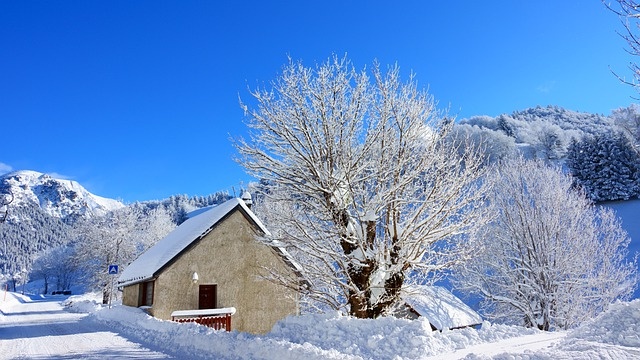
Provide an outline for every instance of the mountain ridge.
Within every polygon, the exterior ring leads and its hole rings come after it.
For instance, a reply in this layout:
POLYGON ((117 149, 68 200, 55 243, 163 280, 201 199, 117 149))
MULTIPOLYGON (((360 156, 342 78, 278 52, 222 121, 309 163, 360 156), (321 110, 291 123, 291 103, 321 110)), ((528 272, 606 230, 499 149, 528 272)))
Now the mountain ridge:
MULTIPOLYGON (((49 215, 63 220, 72 222, 79 218, 87 218, 95 216, 101 216, 111 211, 126 207, 121 201, 98 196, 88 191, 76 181, 57 178, 45 173, 31 170, 17 170, 0 176, 0 191, 10 191, 14 197, 11 207, 36 205, 49 215)), ((7 220, 12 220, 10 212, 7 220)))

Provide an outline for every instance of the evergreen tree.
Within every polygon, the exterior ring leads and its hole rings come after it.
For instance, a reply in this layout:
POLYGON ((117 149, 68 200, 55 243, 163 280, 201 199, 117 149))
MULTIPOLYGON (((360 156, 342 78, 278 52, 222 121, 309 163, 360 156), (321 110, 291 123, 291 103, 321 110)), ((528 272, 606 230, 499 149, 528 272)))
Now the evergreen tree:
POLYGON ((516 132, 515 127, 513 124, 513 119, 511 119, 506 115, 503 114, 499 116, 497 121, 499 130, 501 130, 508 136, 514 138, 516 137, 516 132))
POLYGON ((568 150, 567 164, 575 178, 576 184, 582 188, 593 201, 627 200, 638 196, 640 191, 639 183, 640 179, 640 158, 627 137, 620 133, 616 133, 612 135, 602 134, 591 137, 585 137, 581 142, 573 141, 568 150))

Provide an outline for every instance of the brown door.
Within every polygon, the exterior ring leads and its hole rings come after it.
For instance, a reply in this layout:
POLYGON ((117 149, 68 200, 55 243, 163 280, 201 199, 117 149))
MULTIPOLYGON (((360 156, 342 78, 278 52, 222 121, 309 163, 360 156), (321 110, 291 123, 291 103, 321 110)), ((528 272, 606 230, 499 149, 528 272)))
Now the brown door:
POLYGON ((217 285, 199 285, 199 309, 213 309, 217 307, 217 285))

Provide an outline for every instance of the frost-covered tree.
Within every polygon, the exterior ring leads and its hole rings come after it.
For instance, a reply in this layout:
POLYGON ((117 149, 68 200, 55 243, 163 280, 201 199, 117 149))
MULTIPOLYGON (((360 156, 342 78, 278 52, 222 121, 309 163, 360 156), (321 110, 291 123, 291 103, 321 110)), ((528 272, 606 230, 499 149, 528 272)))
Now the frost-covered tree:
POLYGON ((44 282, 43 293, 47 293, 52 285, 55 287, 55 290, 69 290, 71 286, 79 276, 80 263, 72 246, 58 246, 47 250, 40 254, 33 263, 31 273, 31 278, 36 279, 42 279, 44 282))
MULTIPOLYGON (((53 267, 54 263, 52 261, 57 260, 44 255, 39 257, 32 263, 31 278, 37 280, 43 280, 43 286, 42 294, 48 294, 50 282, 53 278, 53 267)), ((58 262, 62 259, 57 259, 58 262)))
MULTIPOLYGON (((459 121, 460 126, 476 126, 483 130, 491 132, 502 133, 514 139, 516 147, 513 156, 517 152, 528 158, 537 158, 559 163, 563 161, 566 155, 567 149, 572 139, 582 139, 585 135, 593 136, 612 132, 614 124, 611 118, 596 114, 584 113, 571 111, 555 106, 541 107, 537 107, 515 112, 510 115, 501 115, 495 118, 484 116, 477 116, 459 121)), ((488 145, 487 151, 494 146, 488 145)))
POLYGON ((456 124, 453 128, 449 135, 454 146, 458 148, 461 153, 468 151, 466 147, 473 147, 473 151, 477 151, 480 155, 484 157, 486 164, 494 163, 508 157, 512 157, 516 152, 515 140, 501 131, 497 131, 475 125, 463 124, 456 124))
POLYGON ((78 279, 80 274, 78 272, 80 268, 81 264, 75 256, 75 252, 73 248, 69 246, 62 246, 53 249, 46 254, 51 258, 59 260, 53 263, 52 273, 55 278, 55 284, 56 290, 69 290, 72 284, 78 279))
POLYGON ((549 167, 541 161, 528 161, 518 158, 502 165, 496 172, 495 186, 487 210, 496 218, 477 233, 482 245, 474 258, 459 268, 459 287, 482 297, 484 311, 488 317, 545 330, 571 327, 596 315, 617 299, 625 299, 634 291, 637 279, 635 264, 626 261, 627 249, 630 240, 611 209, 595 206, 580 192, 572 186, 572 179, 560 170, 549 167))
POLYGON ((510 137, 515 138, 516 136, 516 130, 512 120, 509 116, 503 114, 499 116, 498 116, 497 120, 498 130, 502 131, 506 135, 510 137))
POLYGON ((634 150, 640 155, 640 105, 636 104, 633 104, 625 108, 621 108, 614 110, 610 116, 613 120, 615 125, 618 130, 627 136, 634 150))
POLYGON ((563 135, 563 131, 559 126, 552 124, 541 122, 535 122, 533 123, 538 139, 538 158, 549 160, 556 160, 564 157, 567 145, 563 135))
MULTIPOLYGON (((251 139, 237 144, 243 166, 257 178, 261 179, 263 206, 260 217, 265 220, 273 236, 269 240, 285 246, 301 264, 301 273, 311 286, 301 290, 317 303, 336 309, 345 310, 355 317, 373 318, 382 314, 397 302, 401 287, 411 278, 432 279, 439 271, 470 258, 470 250, 460 236, 482 221, 482 214, 475 211, 482 201, 484 192, 482 159, 471 152, 458 153, 456 147, 448 145, 446 138, 453 125, 451 121, 442 121, 431 96, 417 88, 415 81, 401 82, 398 66, 382 71, 377 63, 368 70, 357 71, 346 58, 335 57, 311 69, 291 60, 270 89, 251 91, 256 109, 243 105, 248 114, 251 139)), ((274 278, 288 286, 299 287, 299 281, 274 274, 274 278)))
MULTIPOLYGON (((636 56, 640 56, 640 2, 633 0, 602 0, 603 4, 617 15, 621 20, 624 30, 618 34, 626 41, 629 47, 627 50, 629 54, 636 56)), ((629 67, 633 74, 633 80, 628 80, 617 74, 616 75, 622 82, 634 86, 637 90, 640 86, 640 66, 634 62, 629 67)))
POLYGON ((74 241, 75 257, 80 259, 84 283, 91 288, 103 291, 103 303, 109 303, 111 292, 111 283, 113 275, 107 273, 108 265, 117 264, 123 268, 134 260, 138 255, 163 237, 175 227, 169 214, 161 206, 151 210, 138 206, 131 206, 111 212, 105 216, 88 219, 77 225, 76 240, 74 241))

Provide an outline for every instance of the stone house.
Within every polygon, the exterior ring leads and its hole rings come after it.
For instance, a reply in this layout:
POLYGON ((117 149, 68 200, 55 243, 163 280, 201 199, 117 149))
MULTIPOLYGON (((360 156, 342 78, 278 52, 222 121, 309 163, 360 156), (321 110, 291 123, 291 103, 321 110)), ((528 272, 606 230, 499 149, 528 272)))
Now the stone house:
POLYGON ((299 313, 297 292, 264 279, 265 268, 298 277, 298 267, 283 247, 266 245, 255 238, 269 232, 242 199, 235 198, 214 207, 202 209, 141 255, 124 270, 118 280, 118 286, 123 292, 123 305, 145 308, 154 317, 170 321, 172 312, 185 310, 235 308, 236 312, 232 317, 232 329, 252 333, 267 333, 277 321, 289 315, 299 313))

